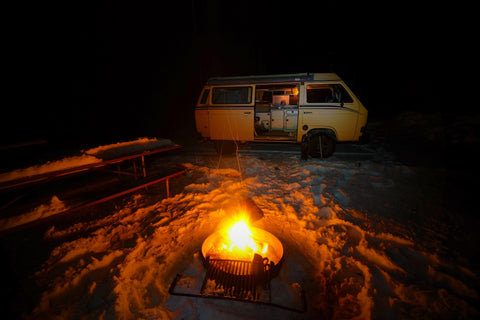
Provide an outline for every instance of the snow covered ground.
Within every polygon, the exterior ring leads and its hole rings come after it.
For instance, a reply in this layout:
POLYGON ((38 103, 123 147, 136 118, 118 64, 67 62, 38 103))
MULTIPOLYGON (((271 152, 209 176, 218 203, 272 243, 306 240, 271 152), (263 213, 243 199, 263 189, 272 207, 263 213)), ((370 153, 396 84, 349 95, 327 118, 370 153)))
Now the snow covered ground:
POLYGON ((476 318, 480 317, 478 271, 468 246, 463 248, 470 219, 445 205, 444 169, 407 166, 391 159, 393 155, 381 148, 375 148, 372 160, 344 160, 334 157, 324 161, 313 159, 302 161, 299 154, 250 152, 237 157, 220 157, 198 152, 199 148, 178 154, 169 158, 172 163, 182 163, 189 171, 183 179, 183 191, 170 198, 155 197, 155 193, 140 193, 132 196, 107 215, 65 226, 52 225, 42 234, 43 241, 53 246, 47 257, 31 276, 40 293, 34 300, 34 308, 23 313, 26 319, 304 319, 427 319, 476 318), (173 296, 168 293, 168 289, 177 272, 200 277, 203 269, 199 261, 199 253, 202 242, 230 214, 228 210, 244 197, 250 197, 264 213, 264 218, 256 222, 255 226, 271 232, 282 241, 285 251, 285 261, 278 277, 272 281, 274 303, 290 305, 300 286, 306 291, 307 312, 298 313, 261 305, 173 296))

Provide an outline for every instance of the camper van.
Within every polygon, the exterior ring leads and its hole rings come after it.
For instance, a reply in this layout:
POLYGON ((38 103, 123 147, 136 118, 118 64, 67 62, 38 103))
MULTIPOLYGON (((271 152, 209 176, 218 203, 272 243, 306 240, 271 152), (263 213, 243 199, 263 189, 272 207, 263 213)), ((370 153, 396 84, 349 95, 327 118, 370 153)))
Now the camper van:
POLYGON ((364 136, 368 113, 363 105, 337 74, 331 73, 302 73, 298 74, 269 75, 237 77, 217 77, 209 79, 202 90, 195 108, 195 119, 197 131, 203 138, 213 140, 219 153, 230 153, 238 143, 250 142, 297 143, 301 145, 301 155, 305 160, 308 156, 326 158, 333 154, 337 142, 358 141, 364 136))

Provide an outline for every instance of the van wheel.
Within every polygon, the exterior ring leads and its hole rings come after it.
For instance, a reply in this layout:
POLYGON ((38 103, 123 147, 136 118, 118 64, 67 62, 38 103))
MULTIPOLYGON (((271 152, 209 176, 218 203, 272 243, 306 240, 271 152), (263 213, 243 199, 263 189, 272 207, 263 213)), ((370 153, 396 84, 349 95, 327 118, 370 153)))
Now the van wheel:
POLYGON ((317 158, 328 158, 333 154, 335 150, 335 146, 336 142, 334 138, 329 135, 323 134, 314 134, 309 139, 308 150, 311 157, 317 158))
POLYGON ((237 145, 235 141, 227 140, 216 140, 215 139, 214 144, 217 154, 222 155, 231 155, 236 153, 237 145))

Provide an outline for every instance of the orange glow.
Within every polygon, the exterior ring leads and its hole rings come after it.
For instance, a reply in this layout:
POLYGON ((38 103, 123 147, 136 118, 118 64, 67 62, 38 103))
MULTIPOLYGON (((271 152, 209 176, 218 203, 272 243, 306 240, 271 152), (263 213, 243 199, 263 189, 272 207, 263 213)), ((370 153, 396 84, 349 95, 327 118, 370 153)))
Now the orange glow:
POLYGON ((209 241, 208 253, 207 255, 213 258, 222 259, 240 260, 251 261, 255 253, 257 253, 263 256, 267 256, 269 251, 269 245, 263 237, 263 236, 259 234, 259 229, 250 227, 248 215, 242 210, 238 210, 237 214, 226 220, 221 224, 219 230, 216 232, 217 236, 213 237, 211 242, 209 241))
POLYGON ((203 257, 213 259, 252 261, 255 254, 258 254, 269 261, 278 263, 283 256, 283 247, 279 240, 272 234, 265 230, 252 226, 253 223, 263 217, 263 213, 255 212, 248 203, 227 209, 228 214, 227 218, 223 219, 216 231, 207 237, 203 243, 202 248, 203 257))
POLYGON ((230 246, 229 250, 231 251, 235 247, 241 250, 246 250, 247 247, 253 250, 256 250, 256 245, 252 238, 252 232, 245 220, 241 220, 234 223, 227 231, 228 238, 227 238, 230 242, 230 246))
POLYGON ((324 89, 331 88, 331 85, 325 84, 315 84, 311 85, 307 85, 307 90, 314 89, 324 89))
POLYGON ((253 259, 254 254, 257 253, 264 255, 268 252, 268 244, 261 242, 255 235, 253 231, 248 224, 246 218, 240 217, 228 226, 224 227, 220 231, 223 237, 221 246, 219 246, 221 256, 226 259, 249 260, 253 259))

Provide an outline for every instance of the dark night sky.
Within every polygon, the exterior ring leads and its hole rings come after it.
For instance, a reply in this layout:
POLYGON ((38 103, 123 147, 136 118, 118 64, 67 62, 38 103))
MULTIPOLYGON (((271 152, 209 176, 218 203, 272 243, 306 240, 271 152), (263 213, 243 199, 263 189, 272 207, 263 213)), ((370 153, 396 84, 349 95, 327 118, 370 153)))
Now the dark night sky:
POLYGON ((29 7, 17 13, 20 19, 7 39, 11 73, 8 91, 15 97, 15 104, 8 108, 4 107, 3 144, 41 138, 51 141, 102 142, 146 136, 172 137, 193 133, 193 106, 204 82, 211 76, 312 72, 336 72, 343 78, 369 110, 371 117, 383 116, 405 110, 432 111, 442 98, 436 92, 438 77, 450 66, 452 58, 444 49, 446 43, 459 40, 450 36, 451 28, 443 20, 442 11, 435 7, 422 8, 405 2, 384 2, 383 6, 343 1, 316 1, 314 6, 304 2, 205 0, 201 1, 153 2, 148 4, 109 1, 77 2, 64 8, 29 7))

